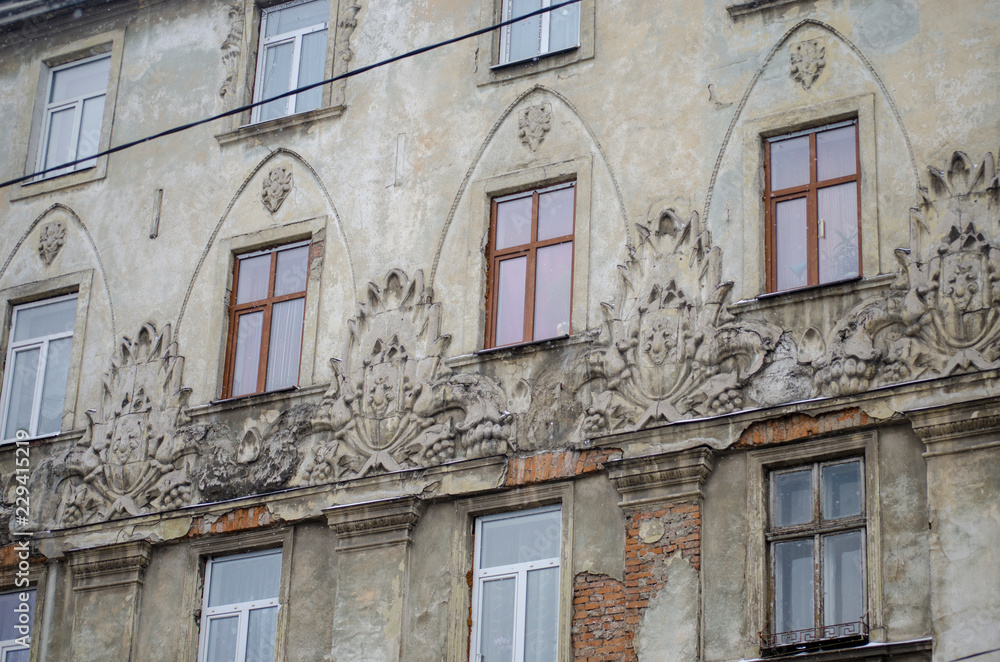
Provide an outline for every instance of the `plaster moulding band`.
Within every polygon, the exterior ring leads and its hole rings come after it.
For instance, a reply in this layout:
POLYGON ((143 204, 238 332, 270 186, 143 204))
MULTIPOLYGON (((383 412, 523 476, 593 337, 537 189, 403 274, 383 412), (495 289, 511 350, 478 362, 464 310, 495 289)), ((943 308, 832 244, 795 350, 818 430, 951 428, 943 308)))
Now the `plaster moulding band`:
POLYGON ((73 577, 73 591, 96 590, 133 584, 142 584, 145 568, 149 565, 151 546, 147 541, 136 541, 123 544, 86 549, 69 550, 68 554, 73 577))
POLYGON ((673 453, 639 457, 606 463, 610 478, 621 496, 619 506, 627 512, 685 499, 700 499, 703 495, 703 484, 714 468, 714 452, 705 446, 673 453))
POLYGON ((420 497, 408 496, 332 507, 323 510, 329 526, 337 533, 338 539, 337 551, 353 551, 399 544, 408 545, 413 541, 411 535, 425 509, 425 503, 420 497))

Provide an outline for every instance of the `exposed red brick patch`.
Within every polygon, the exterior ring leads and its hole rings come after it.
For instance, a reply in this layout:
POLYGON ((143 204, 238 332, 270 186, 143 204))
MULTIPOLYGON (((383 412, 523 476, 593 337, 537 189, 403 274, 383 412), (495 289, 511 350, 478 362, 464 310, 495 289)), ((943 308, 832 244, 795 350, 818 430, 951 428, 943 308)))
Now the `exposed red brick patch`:
MULTIPOLYGON (((7 570, 16 568, 22 559, 19 553, 19 549, 16 542, 0 547, 0 570, 7 570)), ((33 554, 26 560, 32 565, 43 563, 47 560, 45 556, 38 554, 33 554)))
POLYGON ((752 424, 744 431, 735 445, 737 447, 750 447, 776 444, 801 439, 819 434, 855 428, 867 425, 871 419, 867 414, 858 408, 849 408, 840 411, 825 413, 815 417, 798 413, 779 418, 756 422, 752 424))
POLYGON ((701 521, 700 505, 692 502, 675 504, 653 511, 634 513, 627 517, 626 530, 624 583, 605 575, 581 573, 574 578, 572 641, 574 660, 581 662, 635 662, 634 637, 643 612, 667 581, 666 558, 678 553, 696 569, 700 568, 701 521), (646 528, 645 536, 640 534, 640 528, 646 528), (662 536, 658 534, 662 525, 662 536))
POLYGON ((185 537, 190 538, 205 535, 230 533, 266 527, 277 522, 265 504, 246 508, 236 509, 213 520, 204 516, 198 517, 194 519, 188 532, 185 537))
POLYGON ((605 463, 611 459, 620 457, 621 451, 617 449, 592 449, 594 450, 547 452, 524 457, 516 457, 509 460, 505 486, 520 486, 600 471, 605 463))

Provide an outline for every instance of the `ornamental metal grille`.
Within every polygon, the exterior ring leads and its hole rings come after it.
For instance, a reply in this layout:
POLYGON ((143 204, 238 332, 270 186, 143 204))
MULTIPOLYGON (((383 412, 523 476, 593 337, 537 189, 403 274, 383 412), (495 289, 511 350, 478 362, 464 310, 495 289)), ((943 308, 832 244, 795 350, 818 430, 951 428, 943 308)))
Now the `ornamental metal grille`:
POLYGON ((864 620, 846 623, 775 633, 760 633, 761 648, 767 655, 775 655, 795 651, 863 644, 868 642, 868 628, 864 620))

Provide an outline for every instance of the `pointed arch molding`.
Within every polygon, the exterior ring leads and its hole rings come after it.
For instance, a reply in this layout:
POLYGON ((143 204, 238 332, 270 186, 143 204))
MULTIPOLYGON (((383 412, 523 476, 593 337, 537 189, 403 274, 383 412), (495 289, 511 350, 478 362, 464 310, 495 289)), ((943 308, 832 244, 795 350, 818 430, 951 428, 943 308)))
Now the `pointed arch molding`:
POLYGON ((44 211, 32 222, 19 239, 0 268, 0 281, 2 279, 13 260, 15 256, 35 229, 49 216, 60 210, 78 224, 87 240, 94 254, 108 303, 111 319, 112 338, 117 338, 117 330, 114 306, 107 277, 102 258, 95 242, 86 225, 75 211, 62 203, 54 203, 44 211))
POLYGON ((485 137, 471 163, 459 187, 450 209, 435 250, 433 264, 428 282, 429 287, 433 288, 440 261, 441 255, 457 210, 468 189, 473 176, 487 149, 492 143, 497 132, 514 110, 530 97, 536 94, 548 95, 563 104, 578 119, 595 146, 613 184, 626 239, 626 243, 630 243, 631 236, 629 230, 626 211, 620 186, 602 144, 588 122, 584 118, 573 103, 566 97, 558 92, 542 85, 536 84, 522 93, 502 112, 485 137))
POLYGON ((897 123, 905 143, 913 176, 915 193, 919 182, 919 176, 911 141, 895 101, 873 65, 859 48, 843 34, 833 27, 821 21, 812 18, 800 21, 782 35, 770 50, 752 78, 740 100, 726 133, 716 159, 706 194, 702 217, 708 219, 714 188, 727 148, 744 109, 758 81, 779 50, 791 39, 794 34, 807 27, 812 26, 827 31, 841 41, 854 53, 869 72, 879 89, 897 123))
POLYGON ((330 211, 344 248, 344 252, 351 281, 351 292, 357 292, 354 268, 347 237, 343 229, 339 214, 325 185, 315 169, 299 153, 283 148, 273 151, 250 171, 234 194, 217 222, 209 239, 206 243, 188 285, 177 319, 174 335, 176 341, 180 340, 184 315, 196 282, 206 260, 234 206, 259 171, 276 158, 283 156, 290 158, 297 162, 310 174, 322 193, 330 211))

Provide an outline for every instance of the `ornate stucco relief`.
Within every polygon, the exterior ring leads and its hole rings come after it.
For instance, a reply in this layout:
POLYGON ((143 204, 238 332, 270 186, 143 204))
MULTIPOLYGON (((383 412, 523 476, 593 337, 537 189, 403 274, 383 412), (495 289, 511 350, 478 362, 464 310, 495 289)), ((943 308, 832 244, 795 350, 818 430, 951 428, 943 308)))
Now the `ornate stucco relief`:
POLYGON ((232 2, 228 9, 230 25, 229 32, 221 47, 222 53, 222 61, 225 73, 224 79, 218 94, 226 101, 230 101, 234 96, 244 32, 243 2, 232 2))
POLYGON ((782 331, 769 323, 736 320, 723 307, 733 283, 721 281, 721 250, 711 245, 710 232, 701 229, 696 211, 685 224, 673 210, 666 210, 651 226, 637 225, 639 243, 620 272, 619 293, 614 303, 604 303, 605 327, 597 347, 586 354, 587 388, 591 398, 581 423, 583 436, 630 429, 692 417, 736 411, 748 405, 745 385, 762 367, 766 356, 775 346, 782 331))
POLYGON ((262 182, 261 199, 266 209, 273 214, 278 210, 292 189, 292 170, 290 166, 282 165, 272 168, 262 182))
POLYGON ((860 392, 874 386, 972 371, 1000 368, 1000 247, 995 236, 1000 205, 1000 189, 992 153, 977 168, 964 153, 955 152, 946 170, 930 169, 931 187, 923 191, 921 204, 910 212, 914 235, 913 250, 896 250, 901 268, 891 290, 861 302, 834 327, 824 354, 813 362, 815 388, 823 395, 842 395, 860 392))
POLYGON ((66 225, 61 221, 53 221, 43 225, 39 233, 39 240, 38 249, 39 257, 46 266, 50 266, 65 243, 66 237, 66 225))
POLYGON ((181 385, 183 360, 171 340, 169 324, 160 331, 147 322, 133 339, 122 338, 105 376, 100 410, 87 410, 88 422, 84 436, 68 453, 63 464, 64 479, 60 487, 60 503, 56 518, 59 525, 66 526, 179 507, 191 502, 194 495, 191 476, 199 450, 179 429, 187 420, 183 410, 190 391, 181 385))
MULTIPOLYGON (((357 16, 361 9, 360 0, 346 0, 340 14, 337 24, 337 32, 335 40, 334 59, 334 66, 333 73, 334 77, 344 74, 349 70, 350 62, 353 58, 353 52, 351 48, 350 39, 358 24, 357 16)), ((332 106, 343 105, 345 94, 345 81, 341 80, 334 84, 332 106)))
POLYGON ((826 66, 826 53, 825 46, 817 39, 812 39, 790 45, 790 67, 789 74, 792 79, 802 85, 803 89, 809 90, 826 66))
POLYGON ((435 465, 452 460, 500 454, 513 449, 513 416, 506 410, 505 397, 500 387, 482 375, 454 374, 442 361, 451 336, 439 334, 440 304, 433 302, 430 290, 424 287, 423 274, 419 270, 412 280, 400 270, 391 270, 380 284, 369 283, 367 301, 359 303, 356 317, 349 322, 350 334, 345 361, 331 360, 335 376, 312 421, 313 432, 324 438, 305 461, 303 472, 305 482, 313 484, 389 470, 435 465))
POLYGON ((532 152, 537 151, 547 134, 551 129, 552 119, 552 109, 549 103, 530 106, 520 111, 518 115, 518 137, 521 143, 532 152))

